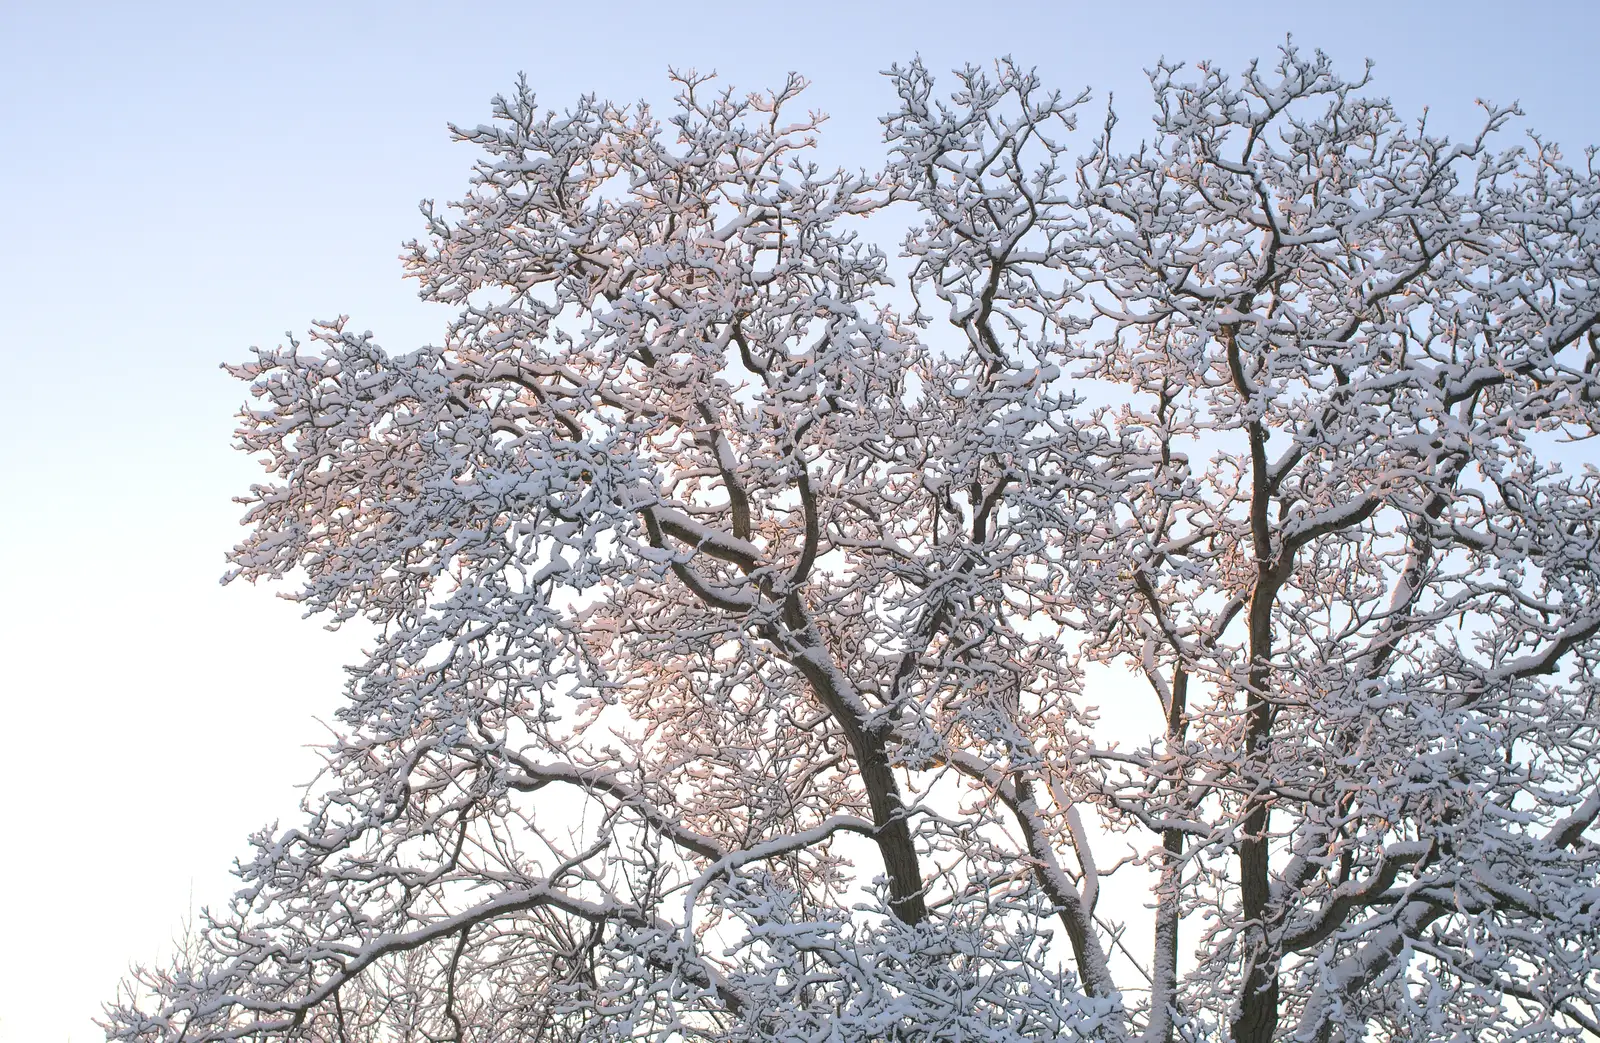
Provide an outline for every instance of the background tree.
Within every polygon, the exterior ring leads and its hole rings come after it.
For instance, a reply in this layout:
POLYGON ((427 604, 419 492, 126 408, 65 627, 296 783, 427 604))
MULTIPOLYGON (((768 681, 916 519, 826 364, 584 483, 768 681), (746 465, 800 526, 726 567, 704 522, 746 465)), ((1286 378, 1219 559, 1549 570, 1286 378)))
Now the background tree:
POLYGON ((340 320, 236 369, 258 398, 239 435, 274 477, 253 490, 234 577, 293 579, 308 610, 380 625, 372 655, 354 673, 321 791, 299 829, 258 834, 233 907, 209 919, 201 952, 178 967, 147 970, 107 1023, 113 1039, 746 1039, 1503 1039, 1600 1032, 1600 761, 1596 761, 1597 475, 1555 467, 1561 441, 1593 436, 1600 413, 1600 178, 1543 141, 1499 151, 1490 142, 1516 111, 1488 106, 1481 136, 1452 145, 1336 75, 1325 58, 1291 50, 1239 77, 1158 65, 1153 135, 1123 152, 1112 119, 1072 158, 1080 107, 1009 64, 963 71, 944 101, 919 63, 890 71, 889 162, 878 173, 827 171, 808 158, 821 117, 792 114, 803 81, 745 98, 686 74, 671 116, 584 99, 565 113, 541 112, 525 84, 495 103, 495 124, 454 132, 484 149, 467 196, 407 253, 424 297, 461 308, 442 345, 391 356, 340 320), (1141 672, 1164 727, 1147 738, 1101 734, 1088 661, 1141 672), (899 298, 887 258, 855 229, 907 217, 899 298), (1125 930, 1127 895, 1156 907, 1147 938, 1125 930), (1119 830, 1136 855, 1112 864, 1119 830))

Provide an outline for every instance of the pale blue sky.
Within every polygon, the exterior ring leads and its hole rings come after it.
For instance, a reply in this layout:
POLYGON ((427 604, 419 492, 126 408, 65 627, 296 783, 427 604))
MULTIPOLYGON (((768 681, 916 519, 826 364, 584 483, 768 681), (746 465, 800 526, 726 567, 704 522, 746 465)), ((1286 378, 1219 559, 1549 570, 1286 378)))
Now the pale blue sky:
POLYGON ((90 5, 13 0, 0 6, 0 193, 7 250, 0 251, 0 591, 0 648, 5 658, 0 791, 8 797, 0 848, 5 943, 0 948, 0 1042, 99 1039, 89 1021, 129 960, 154 956, 188 904, 226 897, 226 867, 248 831, 294 807, 293 783, 310 777, 316 715, 331 711, 351 636, 327 636, 261 591, 216 587, 223 551, 236 537, 234 496, 255 474, 226 447, 241 391, 215 367, 314 319, 344 312, 397 350, 436 337, 443 317, 417 303, 396 262, 399 243, 420 231, 416 200, 457 194, 472 151, 448 143, 443 124, 483 120, 489 98, 525 69, 544 101, 560 106, 582 92, 666 102, 666 66, 713 68, 740 87, 767 87, 795 68, 814 80, 810 103, 834 115, 825 155, 848 165, 872 164, 888 91, 876 71, 918 53, 935 69, 1010 53, 1064 89, 1114 89, 1130 137, 1146 124, 1144 69, 1158 57, 1216 60, 1229 69, 1274 50, 1287 31, 1356 72, 1365 56, 1377 60, 1375 87, 1411 115, 1430 104, 1436 127, 1468 128, 1476 96, 1524 102, 1530 125, 1577 150, 1600 139, 1592 49, 1600 36, 1600 3, 1094 3, 603 3, 90 5))

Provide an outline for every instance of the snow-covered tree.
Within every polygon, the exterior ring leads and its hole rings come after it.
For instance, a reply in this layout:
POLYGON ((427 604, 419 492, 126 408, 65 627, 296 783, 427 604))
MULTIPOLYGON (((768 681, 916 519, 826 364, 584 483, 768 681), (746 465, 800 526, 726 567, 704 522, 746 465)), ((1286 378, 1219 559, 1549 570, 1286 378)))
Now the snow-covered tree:
POLYGON ((376 625, 372 653, 354 670, 324 777, 297 828, 255 836, 238 895, 176 964, 143 970, 106 1022, 114 1040, 1200 1040, 1511 1040, 1600 1033, 1600 473, 1578 461, 1600 422, 1600 174, 1537 137, 1498 143, 1517 110, 1486 105, 1481 134, 1451 143, 1311 56, 1289 49, 1239 76, 1159 64, 1154 127, 1131 136, 1009 63, 959 72, 947 96, 920 63, 894 68, 885 166, 853 174, 813 160, 820 116, 795 114, 803 80, 747 97, 687 74, 670 114, 596 101, 546 112, 524 83, 494 104, 494 123, 454 132, 483 150, 468 191, 404 256, 424 298, 460 309, 440 345, 392 355, 339 319, 233 369, 255 396, 238 436, 272 476, 252 491, 231 578, 289 580, 308 612, 376 625), (1106 734, 1095 708, 1134 692, 1149 710, 1150 734, 1106 734))

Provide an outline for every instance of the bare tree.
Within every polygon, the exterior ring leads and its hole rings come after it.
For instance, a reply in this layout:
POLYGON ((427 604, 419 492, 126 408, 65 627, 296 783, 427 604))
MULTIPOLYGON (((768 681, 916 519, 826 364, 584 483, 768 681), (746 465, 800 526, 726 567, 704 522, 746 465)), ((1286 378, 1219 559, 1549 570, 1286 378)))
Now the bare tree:
POLYGON ((233 907, 208 918, 202 951, 179 967, 147 970, 107 1022, 112 1039, 1200 1040, 1521 1039, 1600 1034, 1599 475, 1555 465, 1600 424, 1600 176, 1535 136, 1520 148, 1493 143, 1517 111, 1486 105, 1482 134, 1453 144, 1336 74, 1325 57, 1288 49, 1238 76, 1158 65, 1154 130, 1126 147, 1112 117, 1073 147, 1086 96, 1064 97, 1008 63, 962 71, 943 100, 921 64, 893 69, 887 164, 876 173, 827 170, 810 158, 821 117, 793 115, 804 81, 748 98, 686 74, 670 116, 585 99, 563 113, 541 111, 525 84, 495 103, 495 123, 454 133, 484 150, 469 191, 406 255, 424 298, 460 307, 442 345, 392 356, 339 320, 235 369, 256 395, 238 435, 273 477, 252 490, 233 577, 293 580, 308 611, 378 624, 374 649, 353 675, 323 785, 298 829, 258 834, 233 907), (1097 662, 1147 679, 1153 735, 1104 735, 1084 670, 1097 662), (902 279, 863 233, 900 219, 902 279), (1154 933, 1126 929, 1136 905, 1154 906, 1154 933))

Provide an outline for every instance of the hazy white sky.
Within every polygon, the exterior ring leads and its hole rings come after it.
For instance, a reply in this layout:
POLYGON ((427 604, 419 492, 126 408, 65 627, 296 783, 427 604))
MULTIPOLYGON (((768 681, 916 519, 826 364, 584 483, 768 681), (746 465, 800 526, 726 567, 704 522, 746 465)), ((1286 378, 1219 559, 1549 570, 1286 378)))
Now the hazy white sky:
POLYGON ((241 390, 216 367, 315 319, 345 313, 394 350, 436 338, 446 316, 417 302, 396 261, 400 242, 420 232, 416 200, 457 195, 473 152, 447 141, 444 124, 486 119, 488 99, 524 69, 543 100, 559 107, 583 92, 667 102, 666 66, 714 69, 743 88, 775 85, 793 68, 814 80, 810 103, 834 115, 823 158, 854 166, 876 163, 877 117, 891 98, 877 71, 919 53, 935 70, 1010 53, 1065 89, 1113 90, 1130 139, 1148 119, 1143 69, 1160 56, 1238 67, 1294 34, 1298 44, 1326 49, 1352 73, 1366 56, 1377 60, 1375 87, 1412 115, 1430 105, 1435 127, 1470 127, 1475 97, 1523 101, 1531 126, 1577 151, 1600 137, 1592 47, 1600 35, 1600 4, 1543 2, 1132 3, 1026 2, 591 3, 355 4, 84 4, 14 0, 0 5, 0 193, 6 249, 0 252, 0 738, 0 1043, 100 1039, 91 1021, 130 961, 157 956, 188 908, 232 893, 227 869, 249 831, 294 811, 297 784, 315 773, 316 717, 330 715, 358 634, 328 635, 261 589, 217 587, 223 552, 237 537, 235 496, 257 472, 227 445, 241 390))

